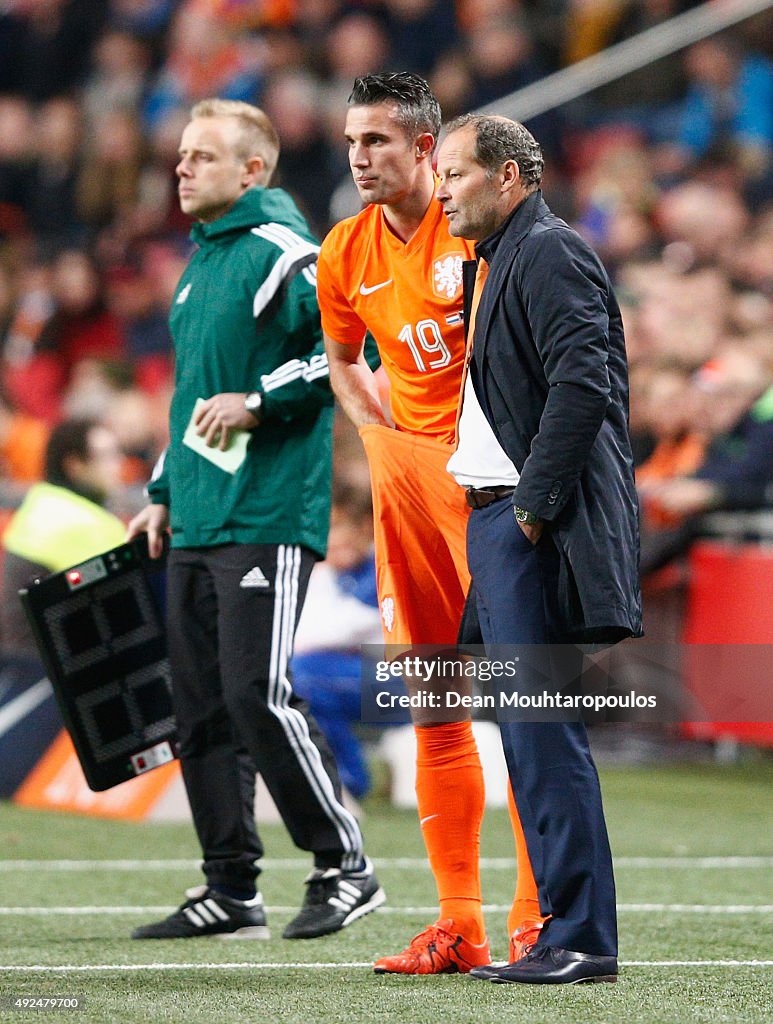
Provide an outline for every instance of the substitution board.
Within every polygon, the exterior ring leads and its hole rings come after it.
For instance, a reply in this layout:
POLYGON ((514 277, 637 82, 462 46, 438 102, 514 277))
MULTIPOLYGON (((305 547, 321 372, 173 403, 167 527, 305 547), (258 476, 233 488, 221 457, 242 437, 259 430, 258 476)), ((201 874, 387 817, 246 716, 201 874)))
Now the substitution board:
POLYGON ((164 561, 149 558, 145 534, 127 543, 63 571, 35 580, 19 594, 89 787, 96 792, 107 789, 174 759, 177 747, 163 611, 164 561))

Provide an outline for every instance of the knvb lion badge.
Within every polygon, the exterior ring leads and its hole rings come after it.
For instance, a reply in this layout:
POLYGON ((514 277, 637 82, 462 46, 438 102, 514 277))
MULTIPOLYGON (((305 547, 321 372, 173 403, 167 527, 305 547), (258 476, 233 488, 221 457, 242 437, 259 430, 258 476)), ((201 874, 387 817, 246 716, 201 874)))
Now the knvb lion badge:
POLYGON ((434 261, 432 286, 435 294, 438 298, 452 300, 461 295, 462 287, 462 274, 463 254, 461 252, 448 254, 434 261))

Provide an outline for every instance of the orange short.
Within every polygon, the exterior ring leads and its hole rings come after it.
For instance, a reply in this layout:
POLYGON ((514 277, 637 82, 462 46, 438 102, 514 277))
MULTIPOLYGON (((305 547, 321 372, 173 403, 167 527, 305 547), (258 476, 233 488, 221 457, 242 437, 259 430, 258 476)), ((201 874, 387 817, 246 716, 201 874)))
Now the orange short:
POLYGON ((468 512, 463 490, 445 469, 453 450, 443 442, 370 423, 360 430, 370 469, 373 500, 377 581, 385 642, 389 644, 455 644, 470 579, 466 559, 466 531, 468 512))

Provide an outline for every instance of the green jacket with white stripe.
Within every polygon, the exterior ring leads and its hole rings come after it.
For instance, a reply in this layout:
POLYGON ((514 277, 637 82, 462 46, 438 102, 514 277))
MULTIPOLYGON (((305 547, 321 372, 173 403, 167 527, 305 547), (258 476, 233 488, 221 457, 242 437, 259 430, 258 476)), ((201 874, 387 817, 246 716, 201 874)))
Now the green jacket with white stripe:
POLYGON ((196 223, 190 236, 198 246, 177 287, 169 319, 176 352, 175 388, 170 411, 170 443, 147 488, 152 502, 169 505, 173 547, 207 547, 227 543, 302 544, 324 557, 329 526, 333 405, 316 296, 316 259, 319 248, 290 196, 280 189, 254 188, 244 194, 224 216, 208 224, 196 223), (251 431, 246 458, 234 475, 229 474, 182 443, 196 400, 225 392, 260 392, 263 399, 261 424, 251 431))

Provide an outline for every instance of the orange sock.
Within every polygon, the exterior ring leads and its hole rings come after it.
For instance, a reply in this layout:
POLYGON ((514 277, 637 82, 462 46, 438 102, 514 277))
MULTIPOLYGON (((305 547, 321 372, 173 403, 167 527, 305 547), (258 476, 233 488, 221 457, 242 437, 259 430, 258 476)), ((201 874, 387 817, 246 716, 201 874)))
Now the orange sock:
POLYGON ((476 944, 485 940, 485 927, 482 913, 479 862, 480 830, 485 800, 483 776, 477 748, 470 721, 416 728, 417 744, 416 787, 420 823, 431 867, 437 886, 440 905, 439 919, 452 918, 459 932, 469 941, 476 944))
POLYGON ((543 921, 548 920, 540 912, 537 884, 534 877, 524 835, 519 816, 510 785, 508 783, 508 807, 515 842, 517 874, 515 893, 512 905, 508 915, 507 926, 509 936, 527 920, 532 921, 543 921))

